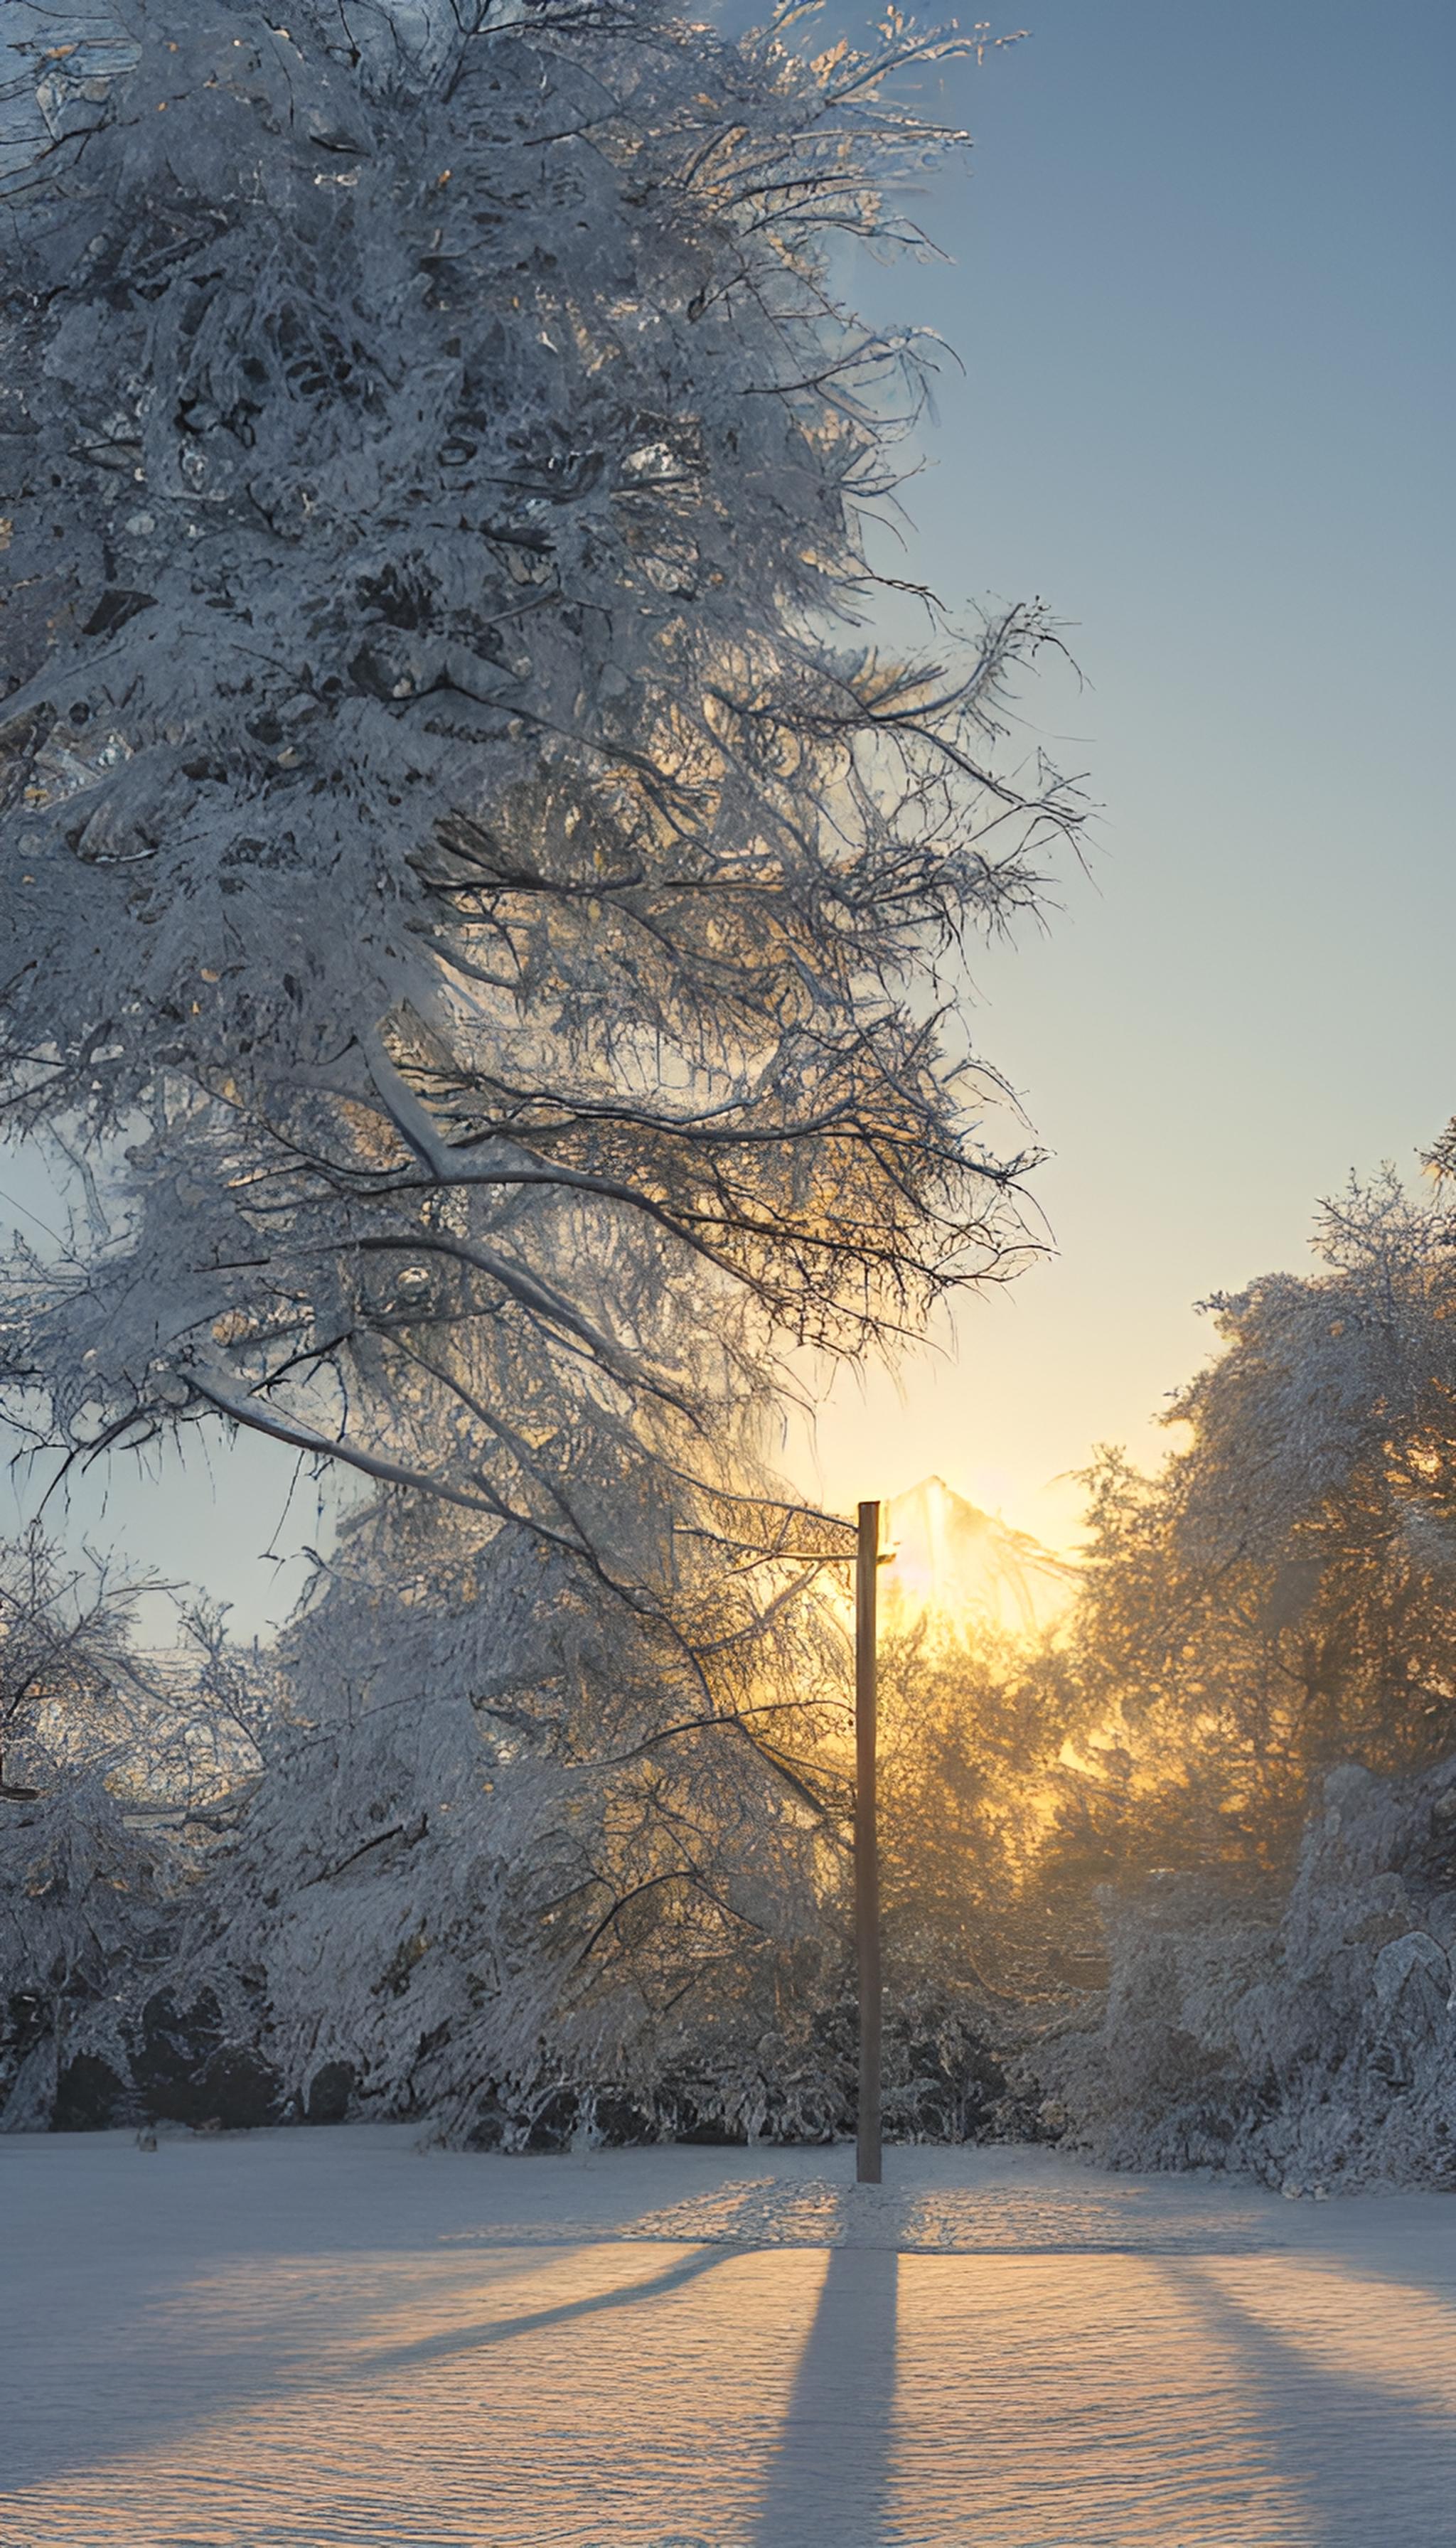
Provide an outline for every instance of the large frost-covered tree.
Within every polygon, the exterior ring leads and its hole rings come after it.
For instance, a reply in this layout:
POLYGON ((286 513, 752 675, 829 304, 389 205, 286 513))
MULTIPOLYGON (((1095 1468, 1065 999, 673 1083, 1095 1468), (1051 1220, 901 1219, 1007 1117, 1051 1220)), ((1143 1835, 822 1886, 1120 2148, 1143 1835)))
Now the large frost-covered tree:
POLYGON ((1043 845, 1076 827, 1075 800, 1042 766, 1011 767, 999 703, 1048 632, 1038 611, 1009 611, 967 648, 922 595, 927 651, 888 659, 864 638, 881 596, 868 546, 922 384, 922 349, 861 325, 836 294, 845 242, 918 247, 894 190, 955 137, 894 97, 946 49, 890 15, 869 52, 798 46, 793 12, 736 44, 643 0, 460 8, 306 1, 277 27, 256 6, 123 4, 101 19, 17 11, 14 142, 0 167, 0 494, 10 596, 0 623, 1 1107, 15 1134, 59 1134, 99 1178, 92 1236, 59 1261, 12 1263, 0 1352, 14 1412, 69 1457, 225 1416, 490 1518, 508 1513, 659 1603, 672 1592, 663 1527, 762 1540, 734 1502, 771 1347, 858 1348, 915 1323, 946 1288, 1016 1264, 1023 1151, 986 1122, 999 1089, 943 1019, 942 961, 1036 899, 1043 845))

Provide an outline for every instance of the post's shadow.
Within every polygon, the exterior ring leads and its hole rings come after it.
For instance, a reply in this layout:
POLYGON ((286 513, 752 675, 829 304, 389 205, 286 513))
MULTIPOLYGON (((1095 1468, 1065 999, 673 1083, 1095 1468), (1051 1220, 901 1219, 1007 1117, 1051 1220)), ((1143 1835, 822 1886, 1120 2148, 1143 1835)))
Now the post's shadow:
POLYGON ((887 2533, 894 2400, 898 2254, 893 2248, 842 2247, 832 2251, 751 2540, 751 2548, 801 2548, 805 2539, 824 2537, 840 2548, 883 2548, 887 2533))

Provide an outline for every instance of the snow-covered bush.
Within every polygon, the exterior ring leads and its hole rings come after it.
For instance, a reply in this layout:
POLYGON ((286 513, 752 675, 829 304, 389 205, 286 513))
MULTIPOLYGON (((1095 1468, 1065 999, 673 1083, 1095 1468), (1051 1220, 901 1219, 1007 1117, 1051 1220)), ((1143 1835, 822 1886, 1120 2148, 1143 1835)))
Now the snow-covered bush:
POLYGON ((96 1559, 71 1560, 37 1526, 0 1550, 0 2115, 5 2129, 106 2121, 128 2101, 146 2009, 178 1948, 183 1908, 207 1847, 255 1771, 272 1701, 266 1672, 229 1651, 220 1618, 203 1607, 186 1615, 191 1629, 174 1654, 147 1655, 135 1642, 135 1612, 141 1590, 96 1559))
POLYGON ((1456 1956, 1456 1759, 1410 1778, 1387 1781, 1353 1766, 1332 1773, 1308 1827, 1293 1887, 1284 1901, 1241 1902, 1202 1880, 1165 1876, 1104 1906, 1113 1972, 1105 2009, 1043 2040, 1031 2062, 1043 2095, 1069 2138, 1105 2162, 1124 2167, 1217 2166, 1248 2169, 1293 2192, 1384 2182, 1456 2185, 1456 2017, 1451 1956, 1456 1956))
POLYGON ((130 2070, 125 2026, 129 2003, 157 1948, 184 1873, 174 1832, 164 1828, 136 1829, 96 1764, 68 1765, 51 1788, 30 1800, 0 1798, 0 2124, 7 2130, 45 2129, 54 2121, 109 2121, 130 2070))

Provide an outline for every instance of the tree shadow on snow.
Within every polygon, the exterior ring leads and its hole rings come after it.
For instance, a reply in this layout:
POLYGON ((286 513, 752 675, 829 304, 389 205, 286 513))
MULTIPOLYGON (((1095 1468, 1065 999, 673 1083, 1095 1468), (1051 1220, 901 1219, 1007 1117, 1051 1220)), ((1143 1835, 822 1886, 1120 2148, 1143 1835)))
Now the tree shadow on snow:
MULTIPOLYGON (((730 2260, 733 2249, 702 2246, 643 2279, 549 2306, 448 2328, 429 2336, 343 2358, 228 2356, 201 2344, 195 2359, 196 2382, 190 2381, 182 2364, 170 2365, 165 2384, 147 2382, 142 2406, 134 2380, 126 2375, 127 2334, 135 2346, 135 2324, 119 2320, 110 2343, 89 2346, 85 2403, 73 2415, 15 2416, 9 2425, 0 2475, 0 2500, 78 2468, 150 2449, 163 2438, 235 2410, 246 2411, 274 2397, 358 2388, 417 2366, 489 2350, 493 2346, 576 2320, 657 2300, 730 2260)), ((571 2251, 544 2249, 520 2250, 505 2271, 523 2273, 546 2258, 571 2251)))
MULTIPOLYGON (((1156 2259, 1157 2267, 1215 2336, 1233 2351, 1259 2401, 1272 2463, 1292 2486, 1310 2518, 1313 2548, 1451 2548, 1456 2478, 1456 2418, 1434 2397, 1427 2405, 1373 2373, 1368 2380, 1337 2366, 1270 2325, 1254 2305, 1233 2297, 1197 2263, 1156 2259)), ((1445 2359, 1456 2349, 1456 2317, 1452 2312, 1445 2359)), ((1406 2358, 1404 2375, 1413 2382, 1421 2366, 1406 2358)))
POLYGON ((605 2312, 659 2298, 727 2262, 735 2251, 719 2246, 700 2248, 658 2273, 631 2284, 502 2320, 489 2320, 370 2354, 360 2365, 357 2376, 376 2376, 475 2351, 494 2344, 605 2312))

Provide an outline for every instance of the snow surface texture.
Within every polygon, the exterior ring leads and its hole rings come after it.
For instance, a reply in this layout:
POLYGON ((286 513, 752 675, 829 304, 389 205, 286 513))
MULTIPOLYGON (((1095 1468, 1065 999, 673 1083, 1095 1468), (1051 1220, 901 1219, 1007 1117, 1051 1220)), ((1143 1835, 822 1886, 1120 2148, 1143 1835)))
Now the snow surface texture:
POLYGON ((1298 2206, 1230 2182, 1110 2179, 1042 2151, 891 2150, 883 2190, 854 2188, 851 2153, 658 2149, 533 2160, 418 2150, 402 2127, 168 2139, 148 2155, 129 2136, 18 2137, 0 2143, 10 2284, 1 2342, 7 2441, 0 2534, 20 2548, 1449 2548, 1456 2452, 1456 2210, 1431 2195, 1298 2206))
POLYGON ((1049 2095, 1043 2115, 1090 2154, 1114 2166, 1179 2168, 1206 2163, 1251 2170, 1273 2185, 1304 2191, 1384 2183, 1456 2187, 1456 1759, 1414 1777, 1387 1781, 1351 1765, 1332 1773, 1307 1829, 1298 1870, 1281 1917, 1264 1920, 1171 1875, 1135 1902, 1105 1903, 1113 1984, 1095 2028, 1074 2028, 1037 2048, 1036 2071, 1049 2095))

